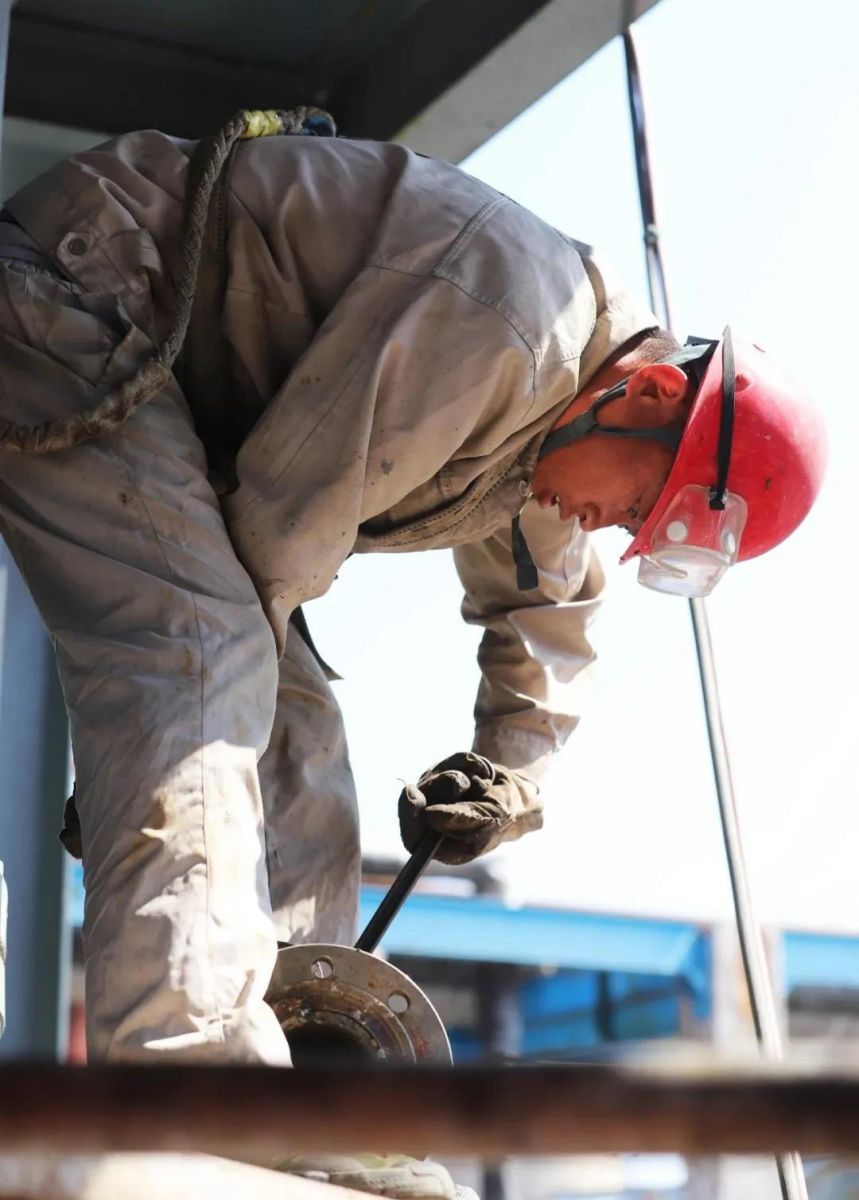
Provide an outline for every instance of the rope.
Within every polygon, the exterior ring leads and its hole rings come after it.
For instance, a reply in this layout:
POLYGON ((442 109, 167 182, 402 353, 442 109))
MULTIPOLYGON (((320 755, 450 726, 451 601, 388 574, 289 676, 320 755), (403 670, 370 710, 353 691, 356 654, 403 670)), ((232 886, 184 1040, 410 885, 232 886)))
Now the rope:
MULTIPOLYGON (((765 1058, 781 1060, 782 1044, 776 1004, 761 927, 755 911, 744 854, 738 810, 732 778, 707 607, 703 599, 690 599, 689 604, 716 790, 742 960, 756 1037, 765 1058)), ((637 0, 631 0, 624 36, 628 87, 651 302, 667 329, 671 327, 667 289, 657 227, 640 76, 631 22, 637 15, 637 0)), ((794 1152, 774 1157, 782 1200, 809 1200, 801 1157, 794 1152)))
POLYGON ((241 110, 211 138, 199 169, 196 185, 187 205, 173 325, 161 346, 139 366, 135 373, 102 396, 88 409, 71 416, 34 425, 20 424, 0 417, 0 451, 40 454, 66 450, 95 437, 113 432, 168 384, 172 374, 172 367, 182 348, 188 330, 197 282, 203 238, 214 188, 232 149, 238 141, 267 136, 308 133, 333 136, 336 131, 333 119, 323 110, 306 105, 289 110, 241 110))

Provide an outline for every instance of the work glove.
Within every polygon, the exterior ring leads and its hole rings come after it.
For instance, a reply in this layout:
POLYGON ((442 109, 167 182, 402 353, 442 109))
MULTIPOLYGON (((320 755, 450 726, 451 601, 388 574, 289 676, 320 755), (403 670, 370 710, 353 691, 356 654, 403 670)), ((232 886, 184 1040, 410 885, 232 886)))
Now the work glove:
POLYGON ((465 864, 486 853, 506 841, 512 841, 542 826, 542 805, 538 799, 538 786, 526 777, 471 752, 460 752, 447 758, 423 774, 416 785, 407 785, 400 794, 398 808, 402 842, 411 853, 428 828, 445 837, 435 856, 437 860, 450 865, 465 864))
POLYGON ((63 817, 63 826, 58 838, 72 858, 82 860, 82 850, 81 827, 76 805, 76 789, 73 785, 72 795, 66 801, 63 817))

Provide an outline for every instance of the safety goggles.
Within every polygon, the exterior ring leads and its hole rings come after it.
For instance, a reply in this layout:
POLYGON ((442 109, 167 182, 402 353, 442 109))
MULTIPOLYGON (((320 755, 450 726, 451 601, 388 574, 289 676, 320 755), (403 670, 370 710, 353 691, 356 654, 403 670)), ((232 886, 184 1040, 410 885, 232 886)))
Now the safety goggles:
MULTIPOLYGON (((725 328, 721 345, 722 367, 722 390, 717 456, 717 482, 710 487, 689 483, 678 489, 652 531, 648 553, 640 555, 638 582, 653 590, 694 599, 709 594, 730 565, 737 561, 740 541, 748 514, 745 500, 727 490, 734 426, 735 363, 730 328, 725 328)), ((589 409, 546 436, 540 450, 539 459, 596 431, 605 435, 660 441, 676 454, 684 434, 684 428, 629 428, 604 424, 597 419, 601 408, 624 393, 630 380, 623 379, 598 398, 589 409)), ((719 343, 710 339, 690 337, 680 350, 660 361, 678 365, 692 378, 697 392, 719 343)), ((537 586, 537 572, 520 527, 518 514, 513 520, 512 539, 518 586, 524 591, 537 586)))
POLYGON ((687 483, 677 491, 651 532, 649 551, 640 555, 638 582, 649 589, 690 598, 703 598, 710 593, 729 567, 737 561, 741 539, 749 510, 743 498, 727 489, 727 481, 731 457, 735 408, 735 366, 731 330, 726 326, 721 345, 722 367, 722 387, 717 455, 717 481, 710 487, 687 483))
POLYGON ((651 590, 689 598, 702 598, 710 593, 728 568, 736 562, 742 533, 746 523, 748 511, 745 501, 734 493, 724 492, 722 508, 713 508, 710 488, 689 484, 679 490, 654 528, 649 552, 639 556, 638 582, 651 590))

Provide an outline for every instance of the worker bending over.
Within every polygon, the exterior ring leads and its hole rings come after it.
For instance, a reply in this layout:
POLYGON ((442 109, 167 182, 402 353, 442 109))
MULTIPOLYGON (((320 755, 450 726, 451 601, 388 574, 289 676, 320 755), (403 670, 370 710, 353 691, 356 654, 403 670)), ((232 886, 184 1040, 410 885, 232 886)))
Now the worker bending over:
MULTIPOLYGON (((483 626, 474 743, 430 770, 400 797, 400 826, 409 849, 428 825, 446 835, 440 858, 461 863, 541 825, 539 779, 579 718, 581 680, 595 658, 587 637, 604 584, 587 533, 612 524, 628 528, 646 585, 685 595, 704 594, 730 564, 772 548, 803 519, 820 485, 824 440, 812 408, 758 348, 730 339, 681 347, 643 306, 615 285, 588 248, 462 171, 395 145, 317 137, 273 137, 241 142, 212 204, 189 337, 165 385, 121 424, 51 453, 22 453, 0 430, 0 526, 54 641, 71 727, 86 895, 84 930, 88 1043, 91 1059, 290 1063, 287 1044, 264 998, 279 941, 353 941, 360 873, 357 807, 340 713, 297 608, 326 592, 349 554, 453 548, 468 621, 483 626)), ((166 337, 174 319, 193 144, 150 131, 133 133, 63 162, 7 201, 0 230, 0 411, 4 420, 32 426, 78 416, 137 371, 166 337)), ((426 1195, 454 1195, 449 1178, 430 1173, 426 1195)), ((372 1170, 348 1181, 400 1195, 372 1170)))

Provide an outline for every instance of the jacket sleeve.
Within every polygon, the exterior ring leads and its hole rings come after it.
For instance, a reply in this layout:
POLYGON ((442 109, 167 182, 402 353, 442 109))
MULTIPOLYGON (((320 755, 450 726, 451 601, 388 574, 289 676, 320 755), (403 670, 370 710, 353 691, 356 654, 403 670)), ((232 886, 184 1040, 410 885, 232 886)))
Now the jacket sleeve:
POLYGON ((522 513, 522 529, 538 569, 539 588, 526 592, 518 590, 509 528, 503 528, 482 541, 455 548, 455 562, 465 590, 462 610, 465 621, 485 628, 478 654, 481 677, 476 703, 474 750, 492 760, 538 780, 579 720, 595 655, 587 635, 598 608, 604 587, 604 574, 595 552, 577 523, 561 523, 555 509, 542 510, 531 500, 522 513))

